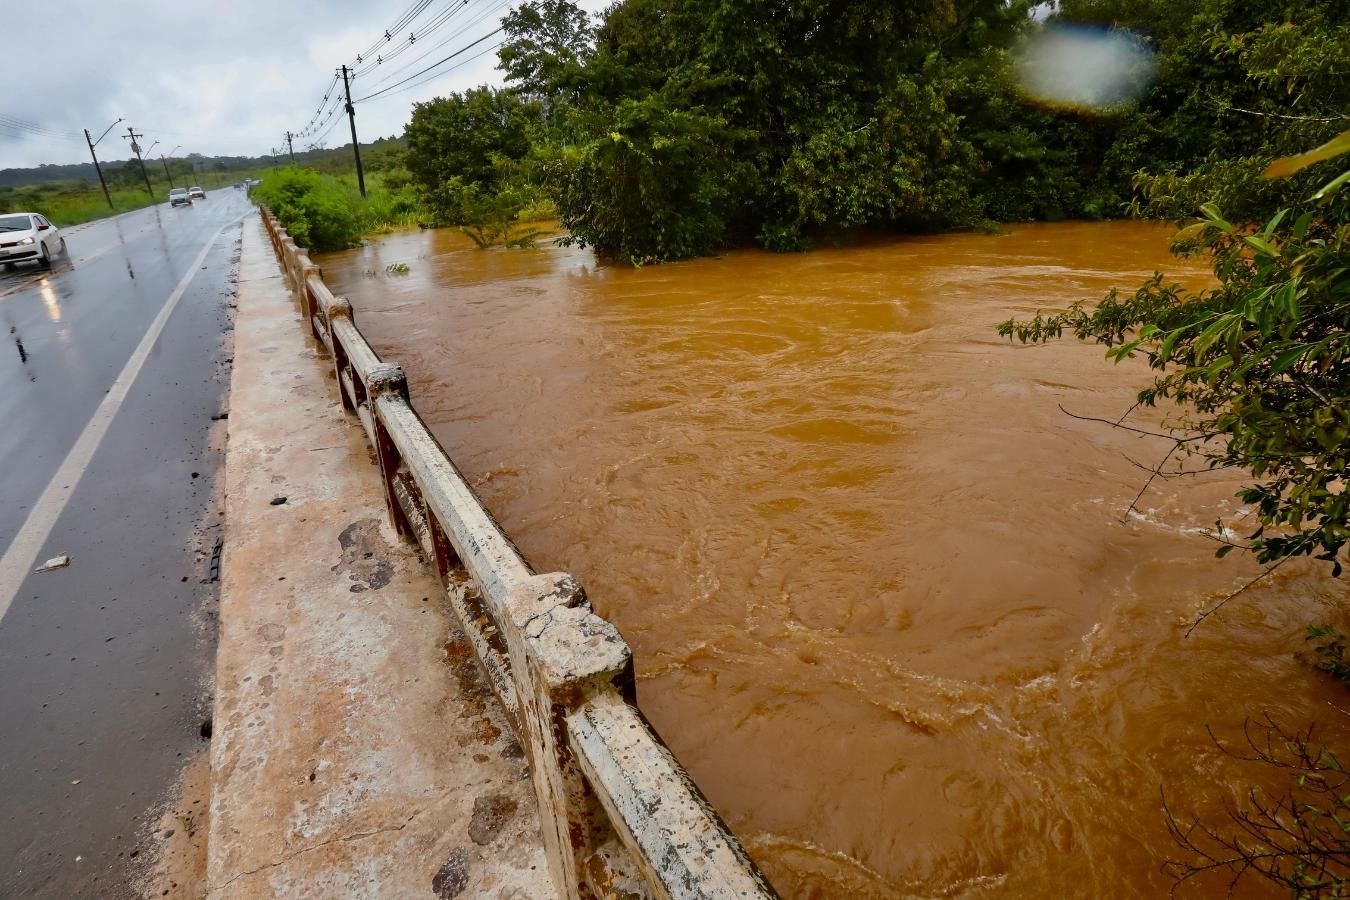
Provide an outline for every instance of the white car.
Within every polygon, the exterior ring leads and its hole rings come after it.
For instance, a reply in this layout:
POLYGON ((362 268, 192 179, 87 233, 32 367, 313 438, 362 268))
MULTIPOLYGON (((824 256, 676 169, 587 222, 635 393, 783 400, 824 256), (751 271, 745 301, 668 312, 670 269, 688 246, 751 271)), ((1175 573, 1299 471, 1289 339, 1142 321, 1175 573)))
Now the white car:
POLYGON ((181 205, 192 206, 192 200, 186 188, 172 188, 169 193, 169 201, 172 208, 181 205))
POLYGON ((7 269, 17 262, 34 260, 49 268, 53 259, 65 252, 65 242, 58 229, 43 216, 36 213, 10 213, 0 215, 0 263, 7 269))
POLYGON ((205 199, 206 197, 205 191, 199 186, 193 186, 188 189, 188 196, 193 200, 200 199, 205 199))

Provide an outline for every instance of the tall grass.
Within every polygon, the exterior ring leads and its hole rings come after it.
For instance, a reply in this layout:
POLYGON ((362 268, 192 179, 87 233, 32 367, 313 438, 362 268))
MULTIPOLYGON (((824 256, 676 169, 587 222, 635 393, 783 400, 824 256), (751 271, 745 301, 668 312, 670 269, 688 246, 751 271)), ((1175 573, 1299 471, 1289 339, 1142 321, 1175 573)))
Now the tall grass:
MULTIPOLYGON (((170 184, 164 177, 157 179, 151 176, 152 195, 147 192, 143 184, 135 186, 109 186, 112 209, 98 183, 70 182, 53 182, 15 188, 0 188, 0 212, 38 212, 60 227, 66 227, 142 208, 167 201, 170 184)), ((206 188, 217 188, 257 176, 254 172, 200 172, 196 184, 206 188)), ((191 186, 178 174, 173 185, 180 187, 191 186)))

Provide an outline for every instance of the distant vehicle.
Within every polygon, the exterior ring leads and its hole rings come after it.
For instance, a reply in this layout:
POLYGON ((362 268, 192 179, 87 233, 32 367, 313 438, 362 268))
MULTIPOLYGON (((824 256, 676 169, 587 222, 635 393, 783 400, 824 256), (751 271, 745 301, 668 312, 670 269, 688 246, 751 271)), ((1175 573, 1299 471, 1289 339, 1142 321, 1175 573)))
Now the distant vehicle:
POLYGON ((64 253, 66 249, 65 242, 58 229, 43 216, 36 213, 13 213, 0 216, 0 263, 8 270, 18 261, 35 260, 49 269, 53 258, 64 253))
POLYGON ((205 191, 199 186, 193 186, 188 189, 189 198, 194 200, 199 199, 205 199, 206 197, 205 191))
POLYGON ((191 206, 193 202, 187 188, 172 188, 169 193, 169 199, 171 207, 175 207, 181 205, 191 206))

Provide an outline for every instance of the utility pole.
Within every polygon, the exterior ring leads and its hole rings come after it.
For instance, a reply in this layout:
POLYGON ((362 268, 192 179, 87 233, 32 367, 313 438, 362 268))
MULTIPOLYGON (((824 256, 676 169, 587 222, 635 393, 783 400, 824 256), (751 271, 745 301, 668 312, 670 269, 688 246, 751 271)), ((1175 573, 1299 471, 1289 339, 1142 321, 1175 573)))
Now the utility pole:
MULTIPOLYGON (((165 165, 166 175, 168 178, 171 190, 175 186, 172 180, 171 171, 163 154, 161 154, 161 158, 165 165)), ((182 145, 176 145, 173 149, 168 152, 167 156, 173 156, 178 150, 182 148, 182 145)))
POLYGON ((95 153, 95 145, 105 137, 110 129, 123 120, 120 118, 110 126, 100 137, 99 141, 92 141, 88 129, 84 129, 84 132, 98 176, 110 210, 114 208, 100 165, 95 153))
POLYGON ((125 137, 129 139, 131 147, 140 165, 148 193, 152 198, 155 196, 148 177, 148 172, 141 157, 141 151, 140 146, 137 141, 138 138, 144 136, 143 133, 136 133, 129 125, 128 133, 125 137))
POLYGON ((295 165, 295 159, 293 147, 293 136, 291 132, 287 130, 286 135, 287 145, 291 163, 295 165))
POLYGON ((366 190, 362 165, 359 150, 359 143, 355 126, 354 107, 351 99, 348 76, 348 69, 344 64, 341 69, 346 99, 346 109, 349 119, 359 187, 362 197, 366 197, 366 190))

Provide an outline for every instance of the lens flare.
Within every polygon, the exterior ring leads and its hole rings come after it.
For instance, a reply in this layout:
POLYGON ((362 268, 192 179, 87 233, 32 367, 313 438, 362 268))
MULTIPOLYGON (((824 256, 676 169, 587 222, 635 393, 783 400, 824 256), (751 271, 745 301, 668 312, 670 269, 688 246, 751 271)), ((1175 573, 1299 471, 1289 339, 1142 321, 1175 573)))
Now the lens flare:
POLYGON ((1015 70, 1022 91, 1031 98, 1052 106, 1089 110, 1106 110, 1135 99, 1145 91, 1152 80, 1155 67, 1153 54, 1139 37, 1129 32, 1078 26, 1050 25, 1024 40, 1015 57, 1015 70))

